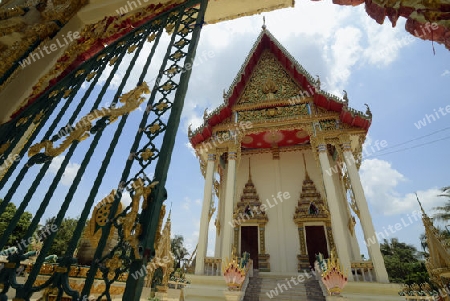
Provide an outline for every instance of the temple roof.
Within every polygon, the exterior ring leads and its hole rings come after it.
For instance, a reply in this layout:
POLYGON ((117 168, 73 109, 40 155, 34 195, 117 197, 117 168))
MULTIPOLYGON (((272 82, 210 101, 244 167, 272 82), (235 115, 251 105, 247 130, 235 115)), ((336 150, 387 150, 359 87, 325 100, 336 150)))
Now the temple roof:
MULTIPOLYGON (((371 117, 359 111, 349 108, 347 102, 327 92, 320 90, 320 83, 311 76, 288 52, 264 26, 262 30, 249 54, 245 60, 229 89, 227 93, 224 93, 224 103, 209 114, 204 116, 204 124, 189 135, 190 141, 194 147, 212 136, 212 132, 213 127, 222 123, 231 117, 234 108, 239 102, 263 54, 268 51, 273 55, 284 70, 299 88, 299 90, 306 92, 312 98, 315 105, 328 111, 338 112, 340 121, 354 127, 358 127, 367 131, 371 123, 371 117)), ((281 103, 274 103, 272 107, 279 105, 281 103)), ((261 103, 260 107, 268 107, 261 103)), ((288 105, 286 98, 284 106, 288 105)))

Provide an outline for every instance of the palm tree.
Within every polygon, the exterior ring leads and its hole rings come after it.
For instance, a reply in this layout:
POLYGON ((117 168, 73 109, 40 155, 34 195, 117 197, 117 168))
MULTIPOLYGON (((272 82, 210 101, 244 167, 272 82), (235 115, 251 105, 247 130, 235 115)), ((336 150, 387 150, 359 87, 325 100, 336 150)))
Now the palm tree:
POLYGON ((183 236, 181 235, 175 235, 175 236, 171 241, 171 250, 175 258, 175 267, 176 269, 181 267, 181 262, 189 253, 185 247, 183 246, 184 240, 183 236))
POLYGON ((441 189, 442 193, 443 194, 437 195, 439 196, 446 197, 447 199, 443 206, 434 207, 434 209, 439 211, 441 211, 434 215, 434 216, 437 220, 446 221, 450 221, 450 186, 446 186, 441 189))

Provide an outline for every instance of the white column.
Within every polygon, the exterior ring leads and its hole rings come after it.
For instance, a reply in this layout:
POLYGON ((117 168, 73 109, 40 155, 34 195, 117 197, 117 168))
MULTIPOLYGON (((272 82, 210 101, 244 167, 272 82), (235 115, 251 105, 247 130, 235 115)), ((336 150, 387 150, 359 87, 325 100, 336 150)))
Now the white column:
MULTIPOLYGON (((283 211, 283 207, 280 203, 275 209, 277 213, 278 241, 279 259, 281 270, 281 272, 287 272, 288 268, 287 267, 286 243, 287 245, 288 240, 286 236, 285 225, 286 221, 284 217, 283 211)), ((273 195, 277 196, 278 192, 282 192, 281 180, 281 176, 280 157, 278 156, 273 158, 274 174, 275 184, 276 190, 273 195)))
POLYGON ((342 179, 342 175, 339 173, 334 173, 333 171, 332 175, 333 179, 340 205, 342 209, 341 212, 343 215, 342 217, 343 221, 348 221, 346 222, 348 234, 347 236, 347 240, 350 245, 350 249, 352 252, 350 258, 352 260, 360 260, 361 256, 360 251, 356 237, 355 230, 353 236, 348 226, 349 225, 349 221, 352 216, 347 200, 347 197, 343 187, 342 179))
MULTIPOLYGON (((371 242, 375 236, 375 232, 374 228, 365 197, 359 174, 356 168, 355 159, 351 151, 350 143, 343 143, 343 152, 351 184, 357 205, 360 212, 360 220, 366 242, 371 242)), ((368 243, 368 252, 374 266, 377 282, 385 283, 389 283, 388 276, 380 249, 379 243, 376 239, 376 243, 368 243)))
POLYGON ((220 232, 218 236, 217 233, 217 228, 216 231, 216 236, 215 253, 214 257, 219 258, 217 257, 221 257, 222 245, 223 233, 223 229, 227 226, 224 222, 224 206, 225 196, 226 178, 224 177, 220 184, 219 200, 218 207, 217 217, 220 223, 220 232))
MULTIPOLYGON (((222 247, 221 257, 223 263, 226 258, 231 258, 232 244, 233 244, 234 228, 230 225, 230 221, 232 224, 233 216, 235 188, 236 162, 236 152, 228 152, 228 156, 226 188, 224 210, 224 218, 223 222, 224 226, 223 230, 222 247)), ((237 251, 239 246, 235 246, 237 251)))
POLYGON ((351 264, 350 257, 351 251, 347 242, 346 236, 348 232, 346 225, 346 221, 344 222, 341 217, 342 217, 341 210, 345 210, 339 206, 339 205, 333 180, 327 173, 330 169, 330 165, 327 153, 327 148, 326 144, 322 144, 318 145, 319 159, 321 165, 322 173, 331 219, 332 232, 337 252, 337 257, 338 257, 342 268, 348 275, 349 282, 354 280, 351 274, 351 264))
POLYGON ((206 256, 207 250, 208 239, 209 219, 209 214, 211 201, 212 197, 213 181, 215 158, 215 154, 208 154, 208 159, 205 179, 204 194, 200 224, 198 245, 196 259, 195 274, 200 275, 204 275, 204 261, 206 256))

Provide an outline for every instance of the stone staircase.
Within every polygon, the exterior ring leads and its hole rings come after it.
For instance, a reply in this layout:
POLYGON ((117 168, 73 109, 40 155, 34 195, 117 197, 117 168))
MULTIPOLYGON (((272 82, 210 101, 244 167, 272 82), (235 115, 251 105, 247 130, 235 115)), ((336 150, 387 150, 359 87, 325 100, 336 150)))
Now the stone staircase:
POLYGON ((259 276, 259 271, 255 268, 253 272, 253 277, 250 278, 249 283, 245 292, 245 295, 243 301, 259 301, 259 294, 261 290, 262 277, 261 279, 259 276))
POLYGON ((244 301, 258 301, 281 300, 315 301, 325 301, 322 290, 317 280, 313 277, 307 279, 303 277, 304 281, 300 282, 298 281, 297 277, 293 277, 295 281, 291 280, 292 276, 260 274, 255 270, 254 275, 250 280, 244 299, 244 301))

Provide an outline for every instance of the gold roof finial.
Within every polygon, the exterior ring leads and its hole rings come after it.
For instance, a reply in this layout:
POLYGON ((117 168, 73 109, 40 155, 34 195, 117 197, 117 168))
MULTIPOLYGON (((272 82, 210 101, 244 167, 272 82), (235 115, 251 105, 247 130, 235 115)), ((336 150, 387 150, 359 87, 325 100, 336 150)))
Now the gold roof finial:
POLYGON ((266 16, 263 16, 263 24, 262 29, 265 30, 266 29, 266 25, 265 22, 266 24, 265 17, 266 16))
POLYGON ((172 201, 170 207, 170 208, 168 216, 166 223, 169 222, 170 222, 171 218, 171 213, 172 205, 172 201))
POLYGON ((415 191, 416 198, 420 206, 421 210, 423 214, 423 215, 427 215, 426 214, 418 197, 417 193, 415 191))
POLYGON ((302 153, 303 157, 304 166, 305 170, 305 179, 309 179, 309 175, 307 170, 306 161, 304 153, 302 153))

